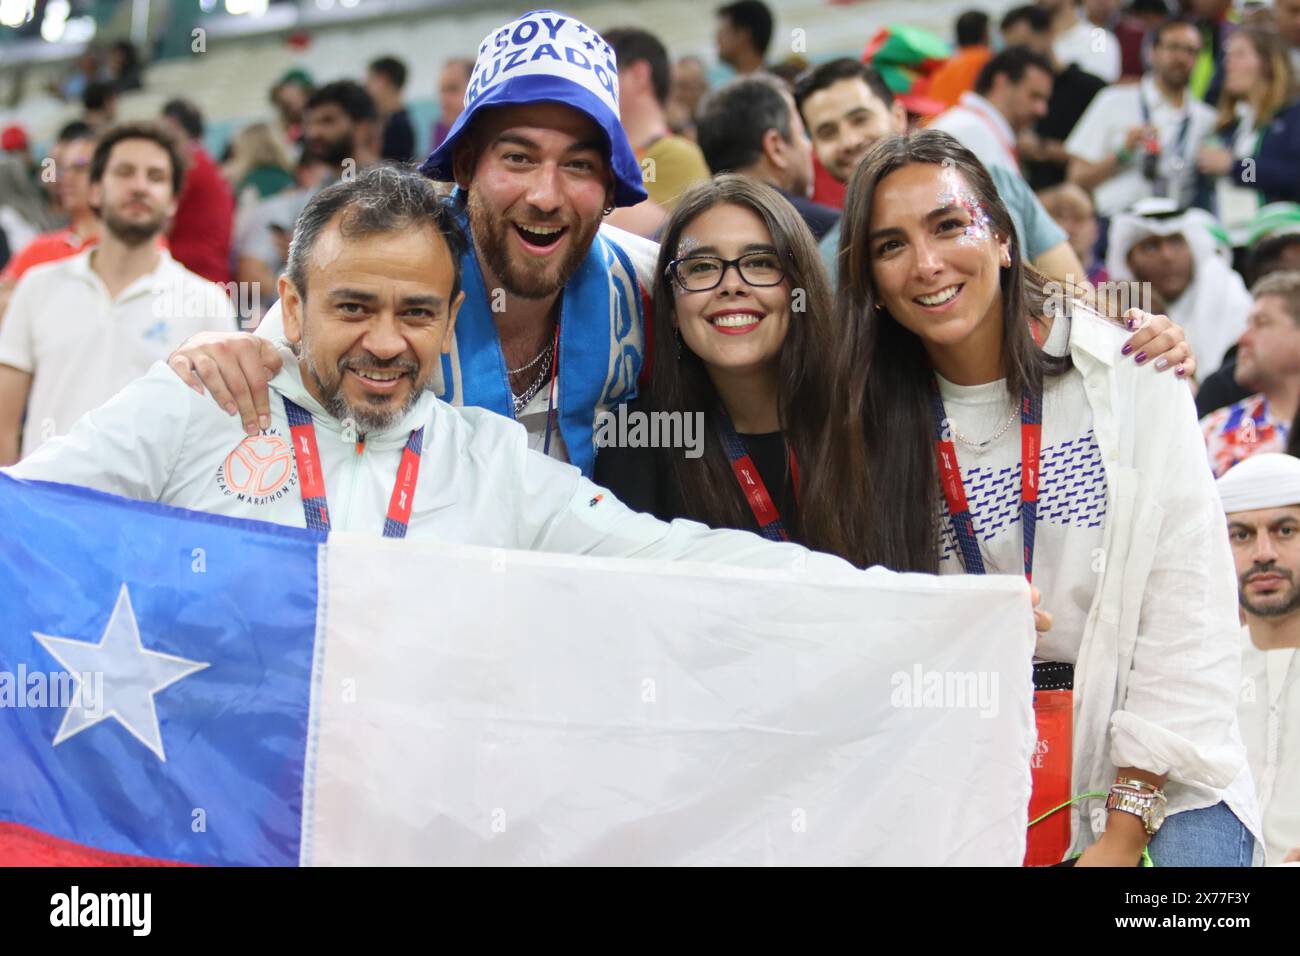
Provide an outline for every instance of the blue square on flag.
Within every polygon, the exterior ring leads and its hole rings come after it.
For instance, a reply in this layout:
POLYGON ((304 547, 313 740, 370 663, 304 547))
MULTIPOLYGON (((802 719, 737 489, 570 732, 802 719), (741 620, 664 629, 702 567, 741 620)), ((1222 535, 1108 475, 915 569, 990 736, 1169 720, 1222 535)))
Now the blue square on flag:
POLYGON ((293 866, 298 864, 316 632, 318 532, 221 518, 59 485, 21 482, 0 474, 0 767, 0 863, 171 863, 293 866))

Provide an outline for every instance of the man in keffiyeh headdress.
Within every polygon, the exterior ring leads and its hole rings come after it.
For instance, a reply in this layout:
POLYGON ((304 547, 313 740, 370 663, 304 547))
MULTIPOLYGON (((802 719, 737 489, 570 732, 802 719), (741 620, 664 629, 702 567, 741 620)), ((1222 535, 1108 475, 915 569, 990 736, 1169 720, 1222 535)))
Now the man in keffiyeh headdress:
POLYGON ((1137 202, 1130 211, 1116 215, 1111 221, 1106 266, 1111 282, 1136 281, 1149 284, 1166 305, 1167 316, 1184 328, 1187 340, 1206 374, 1216 370, 1244 330, 1252 299, 1243 281, 1218 246, 1212 230, 1217 224, 1211 215, 1200 209, 1180 210, 1172 200, 1154 198, 1137 202))
POLYGON ((1235 466, 1216 482, 1226 516, 1239 580, 1239 602, 1246 625, 1242 633, 1242 686, 1238 716, 1250 766, 1260 796, 1267 863, 1300 862, 1300 678, 1296 649, 1300 647, 1300 459, 1281 454, 1259 454, 1235 466))
MULTIPOLYGON (((482 40, 463 109, 446 138, 419 168, 432 179, 457 183, 450 200, 471 242, 462 262, 466 297, 457 319, 454 344, 433 384, 436 394, 454 405, 477 405, 519 420, 529 431, 531 446, 571 462, 590 476, 594 462, 593 424, 600 412, 634 397, 645 351, 644 304, 658 247, 600 222, 605 213, 646 200, 640 167, 618 119, 618 67, 612 48, 589 27, 563 13, 536 10, 498 28, 482 40)), ((254 365, 277 371, 280 361, 269 341, 246 343, 203 337, 191 341, 171 358, 174 370, 192 384, 201 379, 221 404, 236 403, 246 426, 255 432, 266 409, 265 386, 247 375, 254 365), (193 360, 202 354, 215 360, 198 373, 193 360)), ((259 330, 259 340, 278 337, 282 330, 279 309, 272 309, 259 330)))

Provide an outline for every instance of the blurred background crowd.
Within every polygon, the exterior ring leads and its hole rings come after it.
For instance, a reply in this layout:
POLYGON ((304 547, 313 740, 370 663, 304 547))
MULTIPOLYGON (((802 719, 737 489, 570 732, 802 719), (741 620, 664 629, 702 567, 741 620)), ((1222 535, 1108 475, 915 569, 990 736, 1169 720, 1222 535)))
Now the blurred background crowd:
MULTIPOLYGON (((992 171, 1017 220, 1027 257, 1049 275, 1070 281, 1141 283, 1142 304, 1181 323, 1199 360, 1199 404, 1217 473, 1251 450, 1283 450, 1300 401, 1300 339, 1289 326, 1254 328, 1250 287, 1270 273, 1300 268, 1300 0, 1108 0, 908 4, 886 0, 748 0, 708 7, 679 0, 626 5, 578 0, 567 7, 602 30, 618 56, 621 119, 644 170, 650 201, 608 217, 627 230, 654 239, 684 188, 722 169, 740 172, 774 185, 795 204, 833 265, 840 209, 853 166, 875 140, 911 125, 944 128, 972 149, 992 171)), ((446 134, 459 112, 483 32, 524 7, 412 0, 0 0, 0 321, 17 282, 32 266, 77 254, 99 240, 102 221, 91 202, 95 142, 116 124, 157 119, 180 146, 186 168, 174 215, 159 223, 159 243, 184 268, 211 282, 258 289, 251 302, 226 286, 246 328, 272 305, 296 217, 313 194, 334 179, 382 160, 419 162, 446 134)))

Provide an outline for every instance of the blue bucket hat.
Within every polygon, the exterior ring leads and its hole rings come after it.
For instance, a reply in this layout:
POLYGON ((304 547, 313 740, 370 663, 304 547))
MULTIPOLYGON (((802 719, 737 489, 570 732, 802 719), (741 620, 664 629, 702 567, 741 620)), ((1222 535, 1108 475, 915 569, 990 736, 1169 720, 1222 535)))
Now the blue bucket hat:
POLYGON ((465 94, 464 109, 442 142, 418 169, 431 179, 453 181, 453 157, 456 144, 482 109, 540 102, 558 103, 581 111, 602 129, 609 147, 609 160, 615 179, 615 206, 632 206, 647 199, 639 164, 619 120, 618 72, 615 54, 597 33, 571 16, 548 10, 530 12, 490 33, 483 41, 465 94))

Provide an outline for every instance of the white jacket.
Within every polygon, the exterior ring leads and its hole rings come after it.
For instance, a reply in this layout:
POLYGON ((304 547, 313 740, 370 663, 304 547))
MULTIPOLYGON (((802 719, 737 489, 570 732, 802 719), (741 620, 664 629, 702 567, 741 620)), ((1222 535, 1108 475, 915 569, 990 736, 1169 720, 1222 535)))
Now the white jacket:
MULTIPOLYGON (((1236 575, 1226 531, 1226 522, 1207 461, 1190 390, 1184 381, 1117 358, 1128 333, 1089 310, 1075 308, 1068 348, 1084 383, 1108 485, 1108 509, 1098 581, 1078 655, 1074 694, 1073 794, 1109 790, 1117 767, 1130 766, 1169 776, 1167 814, 1226 802, 1262 846, 1258 805, 1236 720, 1240 665, 1236 575)), ((1082 851, 1105 825, 1104 798, 1074 804, 1072 853, 1082 851)))
POLYGON ((578 469, 529 450, 522 425, 478 408, 453 408, 426 391, 402 420, 387 432, 367 434, 363 445, 319 405, 302 384, 297 359, 281 340, 282 369, 270 382, 272 427, 263 435, 247 439, 239 420, 189 388, 163 362, 77 422, 68 434, 46 442, 37 452, 5 472, 17 478, 76 484, 135 499, 154 501, 198 511, 302 527, 306 526, 283 400, 286 396, 313 415, 333 530, 381 534, 401 457, 411 429, 425 426, 424 445, 408 535, 454 543, 604 556, 697 560, 757 567, 861 574, 845 561, 794 545, 771 542, 745 531, 711 530, 693 521, 664 522, 628 509, 610 493, 582 477, 578 469))

